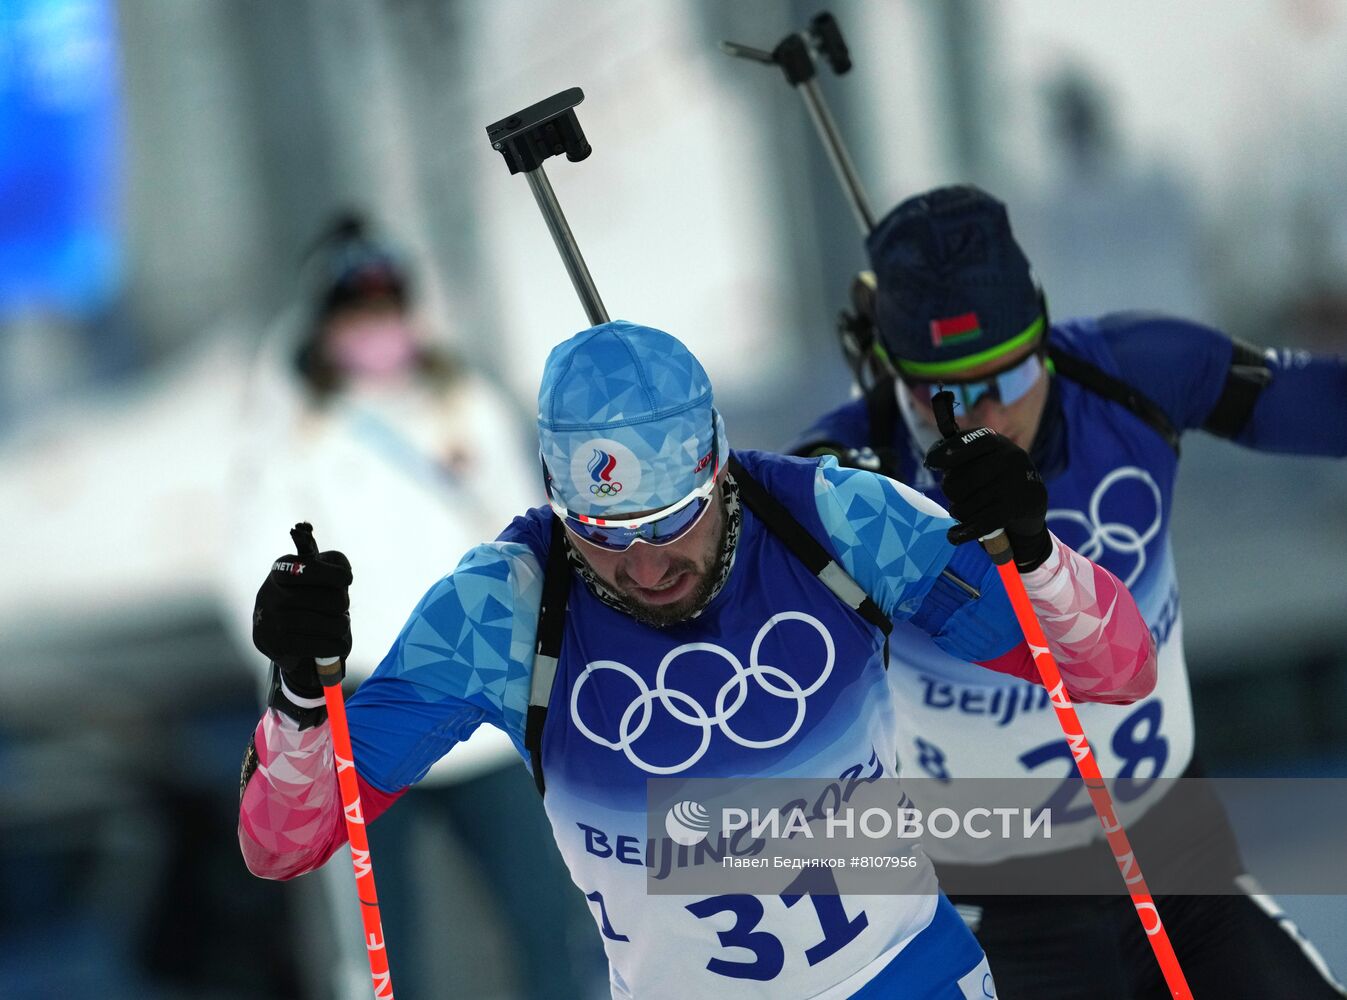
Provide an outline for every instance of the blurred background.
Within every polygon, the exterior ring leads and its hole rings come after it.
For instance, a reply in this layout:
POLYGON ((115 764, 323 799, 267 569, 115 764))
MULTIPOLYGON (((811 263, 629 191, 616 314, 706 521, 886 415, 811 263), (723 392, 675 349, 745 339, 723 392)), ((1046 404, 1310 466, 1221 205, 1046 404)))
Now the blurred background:
MULTIPOLYGON (((519 435, 523 463, 536 386, 548 347, 587 324, 527 188, 488 146, 483 126, 571 85, 586 91, 578 115, 595 152, 580 165, 554 158, 546 168, 610 313, 674 331, 703 358, 736 446, 775 448, 850 390, 833 323, 864 252, 853 219, 799 100, 776 71, 722 55, 722 38, 768 49, 820 10, 816 3, 647 0, 639 5, 564 0, 3 0, 0 4, 0 811, 0 997, 328 997, 342 994, 312 941, 317 911, 299 889, 249 877, 235 846, 237 767, 257 713, 261 666, 239 635, 238 532, 281 411, 257 386, 282 375, 315 289, 305 264, 336 213, 358 209, 383 227, 413 280, 425 340, 492 389, 493 423, 519 435)), ((970 179, 1001 195, 1058 317, 1130 307, 1175 311, 1257 344, 1342 353, 1347 343, 1347 0, 1106 0, 857 0, 834 6, 856 65, 847 77, 820 80, 878 214, 922 187, 970 179)), ((1344 776, 1347 759, 1347 463, 1258 456, 1196 435, 1186 441, 1174 533, 1201 745, 1214 774, 1344 776)), ((496 956, 507 971, 458 987, 473 996, 518 996, 505 920, 440 914, 427 928, 448 967, 460 954, 496 956)), ((1347 970, 1347 898, 1284 897, 1283 905, 1340 973, 1347 970)), ((259 552, 252 587, 289 543, 286 518, 250 526, 259 552)), ((426 852, 443 885, 473 885, 460 844, 426 852)), ((466 545, 427 539, 447 572, 466 545)), ((1254 872, 1276 843, 1245 844, 1254 872)), ((503 501, 492 534, 515 512, 503 501)))

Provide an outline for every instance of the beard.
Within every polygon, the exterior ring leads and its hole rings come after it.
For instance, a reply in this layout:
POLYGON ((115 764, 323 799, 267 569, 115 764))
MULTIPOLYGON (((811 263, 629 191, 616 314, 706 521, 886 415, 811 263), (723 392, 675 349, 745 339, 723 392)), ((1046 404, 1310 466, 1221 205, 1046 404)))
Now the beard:
POLYGON ((703 609, 713 595, 721 576, 721 571, 728 554, 724 550, 724 545, 717 543, 716 555, 706 567, 699 567, 690 560, 681 560, 669 568, 675 573, 690 572, 698 574, 698 581, 692 592, 682 600, 669 604, 653 605, 647 604, 634 597, 630 588, 636 586, 632 581, 619 578, 614 589, 627 613, 637 621, 654 628, 664 628, 692 618, 703 609))

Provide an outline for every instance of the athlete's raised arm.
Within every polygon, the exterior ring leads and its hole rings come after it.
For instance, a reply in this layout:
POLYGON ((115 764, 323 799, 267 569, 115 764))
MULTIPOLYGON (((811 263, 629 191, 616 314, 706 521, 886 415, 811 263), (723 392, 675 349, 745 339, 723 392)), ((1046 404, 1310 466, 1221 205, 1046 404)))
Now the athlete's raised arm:
POLYGON ((1045 529, 1046 493, 1026 454, 1004 437, 980 428, 944 442, 932 461, 945 475, 945 488, 955 519, 933 502, 900 483, 866 471, 840 468, 832 457, 820 460, 816 491, 817 506, 841 562, 889 615, 912 620, 950 654, 1038 683, 1038 673, 993 564, 971 540, 1005 529, 1028 593, 1071 696, 1080 701, 1128 703, 1146 695, 1156 684, 1156 660, 1151 636, 1129 592, 1115 576, 1071 550, 1045 529))
MULTIPOLYGON (((471 549, 453 572, 432 586, 411 615, 384 661, 348 700, 347 709, 365 822, 373 821, 437 761, 485 721, 499 726, 521 747, 531 647, 542 583, 536 562, 521 545, 494 542, 471 549), (478 670, 499 666, 506 678, 503 686, 474 683, 478 670), (455 640, 466 634, 473 636, 470 663, 455 640)), ((248 869, 262 877, 285 879, 319 868, 346 839, 326 712, 313 658, 341 654, 350 648, 347 588, 351 577, 341 553, 322 553, 315 559, 287 555, 277 561, 258 595, 254 641, 275 665, 267 711, 256 728, 244 762, 240 792, 239 841, 248 869)))

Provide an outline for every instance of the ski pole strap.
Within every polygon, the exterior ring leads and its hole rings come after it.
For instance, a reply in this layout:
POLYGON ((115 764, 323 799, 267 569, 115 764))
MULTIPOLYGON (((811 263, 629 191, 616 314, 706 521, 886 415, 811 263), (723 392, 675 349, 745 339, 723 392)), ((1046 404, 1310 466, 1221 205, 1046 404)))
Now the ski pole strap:
POLYGON ((1055 347, 1049 347, 1047 354, 1055 371, 1101 397, 1119 403, 1160 434, 1178 456, 1180 452, 1180 435, 1162 409, 1136 388, 1081 359, 1066 353, 1055 347))
POLYGON ((802 526, 792 513, 749 474, 735 457, 730 456, 727 465, 745 504, 830 591, 868 622, 880 630, 884 637, 884 663, 887 670, 889 658, 889 637, 893 627, 890 619, 874 601, 832 557, 820 542, 802 526))
POLYGON ((536 646, 525 727, 525 746, 531 757, 534 781, 539 794, 546 794, 542 760, 542 739, 550 697, 560 657, 570 585, 570 569, 566 554, 564 530, 561 520, 554 516, 546 566, 544 572, 543 593, 539 613, 536 646))

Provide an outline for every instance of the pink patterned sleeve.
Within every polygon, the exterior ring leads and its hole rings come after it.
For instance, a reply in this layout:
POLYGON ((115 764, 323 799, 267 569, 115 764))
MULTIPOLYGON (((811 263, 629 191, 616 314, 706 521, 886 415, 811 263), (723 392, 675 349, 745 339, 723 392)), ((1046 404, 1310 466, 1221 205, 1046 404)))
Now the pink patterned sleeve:
MULTIPOLYGON (((339 795, 328 723, 300 731, 296 722, 270 709, 259 723, 243 766, 238 835, 245 864, 255 876, 272 879, 288 879, 320 867, 348 839, 339 795)), ((402 794, 386 794, 359 778, 362 810, 367 821, 372 821, 402 794)))
MULTIPOLYGON (((1150 694, 1157 680, 1156 654, 1151 634, 1130 593, 1114 575, 1070 549, 1053 535, 1053 552, 1040 567, 1021 577, 1072 700, 1126 705, 1150 694)), ((1039 683, 1039 677, 1026 644, 984 665, 1039 683)))

